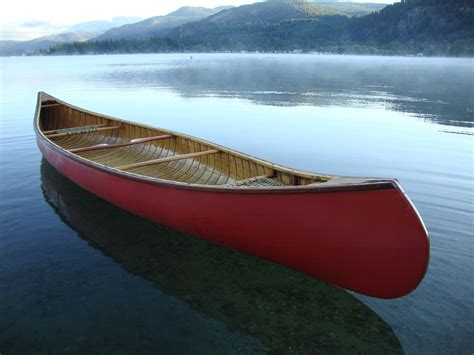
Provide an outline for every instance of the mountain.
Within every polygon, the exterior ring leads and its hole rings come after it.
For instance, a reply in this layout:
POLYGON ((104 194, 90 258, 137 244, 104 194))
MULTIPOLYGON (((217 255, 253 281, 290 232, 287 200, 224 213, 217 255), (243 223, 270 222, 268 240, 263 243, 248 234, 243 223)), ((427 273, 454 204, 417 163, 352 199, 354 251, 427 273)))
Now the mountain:
POLYGON ((198 21, 230 7, 219 7, 212 9, 201 7, 193 7, 185 6, 167 15, 152 17, 136 23, 114 28, 97 37, 96 40, 136 39, 145 38, 165 36, 169 34, 175 27, 194 21, 198 21))
POLYGON ((408 0, 385 7, 380 11, 368 15, 348 17, 314 3, 309 3, 280 0, 246 5, 235 8, 223 10, 202 20, 183 24, 168 32, 166 37, 157 37, 139 41, 133 40, 65 44, 50 49, 49 54, 78 53, 104 53, 167 52, 197 51, 202 52, 225 51, 311 51, 341 53, 380 54, 412 54, 466 56, 474 56, 474 3, 470 0, 408 0))
POLYGON ((73 25, 68 25, 57 23, 51 23, 42 21, 10 22, 2 23, 0 33, 0 40, 27 41, 47 36, 73 32, 84 33, 90 33, 95 32, 102 33, 112 28, 141 21, 144 18, 136 17, 117 17, 110 20, 101 20, 84 22, 73 25))
POLYGON ((69 32, 104 32, 113 28, 119 27, 124 25, 131 24, 144 20, 140 17, 116 17, 109 20, 104 20, 90 21, 77 24, 69 27, 69 32))
POLYGON ((303 3, 279 1, 272 1, 245 5, 235 8, 224 10, 216 14, 198 22, 189 23, 182 26, 171 33, 171 37, 189 38, 196 39, 210 36, 215 37, 226 35, 257 34, 271 27, 275 28, 289 24, 294 24, 307 21, 313 21, 322 17, 336 14, 335 12, 314 4, 308 3, 303 3))
POLYGON ((96 37, 99 33, 95 32, 87 33, 77 33, 74 32, 70 33, 66 33, 42 37, 28 41, 0 41, 0 56, 13 56, 35 54, 41 49, 45 50, 52 46, 66 42, 83 42, 96 37))
MULTIPOLYGON (((99 36, 105 31, 117 26, 133 23, 142 20, 142 18, 136 17, 117 17, 110 20, 102 20, 85 22, 70 26, 65 26, 39 21, 31 21, 23 23, 10 30, 11 35, 17 34, 26 30, 34 33, 51 32, 55 33, 30 40, 25 41, 5 40, 0 40, 0 56, 11 56, 35 54, 40 50, 45 50, 54 45, 66 42, 83 42, 99 36)), ((7 38, 10 36, 4 36, 7 38)))
POLYGON ((242 6, 222 11, 201 21, 186 24, 170 33, 171 38, 180 40, 186 46, 193 46, 197 50, 204 50, 208 48, 212 50, 230 50, 271 51, 275 48, 285 48, 289 50, 300 49, 306 47, 306 43, 315 39, 320 39, 325 42, 342 41, 341 35, 345 36, 345 33, 340 31, 340 27, 348 23, 349 17, 340 15, 336 12, 312 3, 279 1, 271 1, 242 6))
POLYGON ((441 45, 453 48, 463 43, 474 48, 474 2, 470 0, 405 0, 405 1, 388 6, 381 11, 352 21, 351 25, 352 41, 362 43, 379 46, 389 43, 404 45, 428 47, 441 45))
POLYGON ((67 26, 60 24, 55 24, 42 21, 34 21, 18 22, 3 22, 0 27, 0 40, 19 41, 25 41, 58 33, 62 33, 67 32, 67 26))
MULTIPOLYGON (((288 21, 302 19, 306 19, 320 16, 334 14, 334 12, 317 5, 309 3, 297 2, 273 1, 271 2, 256 3, 249 5, 245 5, 235 8, 225 10, 202 21, 199 23, 204 23, 217 24, 229 26, 264 23, 277 23, 283 21, 288 21)), ((193 26, 194 24, 188 25, 193 26)))

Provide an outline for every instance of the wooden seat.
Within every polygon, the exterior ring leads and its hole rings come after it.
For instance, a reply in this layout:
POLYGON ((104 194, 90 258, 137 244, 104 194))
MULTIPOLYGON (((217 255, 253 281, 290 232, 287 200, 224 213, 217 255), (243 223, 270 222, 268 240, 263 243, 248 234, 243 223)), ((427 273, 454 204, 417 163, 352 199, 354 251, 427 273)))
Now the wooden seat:
POLYGON ((239 181, 232 185, 244 187, 263 187, 282 186, 286 186, 282 182, 273 178, 266 176, 258 176, 260 177, 256 177, 243 180, 239 181))

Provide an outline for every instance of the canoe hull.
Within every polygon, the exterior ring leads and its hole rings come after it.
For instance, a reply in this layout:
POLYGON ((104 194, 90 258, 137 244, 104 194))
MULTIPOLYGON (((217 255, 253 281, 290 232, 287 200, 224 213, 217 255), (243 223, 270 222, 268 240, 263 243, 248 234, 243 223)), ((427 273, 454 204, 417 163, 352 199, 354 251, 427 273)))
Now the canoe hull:
POLYGON ((331 191, 323 192, 317 190, 268 192, 263 191, 243 192, 203 189, 191 189, 170 184, 156 184, 146 180, 129 178, 96 167, 73 158, 37 133, 38 146, 49 163, 65 176, 83 188, 115 205, 152 221, 216 243, 284 265, 335 285, 367 295, 382 298, 393 298, 400 297, 414 290, 422 280, 427 268, 429 257, 429 240, 425 229, 413 205, 395 182, 391 188, 331 191))

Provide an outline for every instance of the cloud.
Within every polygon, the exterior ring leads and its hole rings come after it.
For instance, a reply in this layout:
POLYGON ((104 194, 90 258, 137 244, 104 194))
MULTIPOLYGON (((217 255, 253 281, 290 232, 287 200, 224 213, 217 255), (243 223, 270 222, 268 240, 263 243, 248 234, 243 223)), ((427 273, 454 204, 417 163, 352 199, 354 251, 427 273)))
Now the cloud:
POLYGON ((58 33, 63 32, 67 30, 67 26, 55 24, 51 24, 43 21, 28 21, 26 22, 20 22, 2 23, 0 30, 0 40, 29 40, 58 33))

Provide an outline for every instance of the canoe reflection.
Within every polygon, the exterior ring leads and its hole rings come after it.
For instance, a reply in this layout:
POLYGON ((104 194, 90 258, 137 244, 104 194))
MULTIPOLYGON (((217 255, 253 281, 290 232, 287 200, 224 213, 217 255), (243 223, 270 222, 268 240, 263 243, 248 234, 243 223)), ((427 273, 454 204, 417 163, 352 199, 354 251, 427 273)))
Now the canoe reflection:
POLYGON ((152 223, 123 211, 85 191, 58 173, 44 158, 41 164, 41 181, 45 199, 65 224, 77 232, 78 236, 122 266, 128 272, 151 281, 159 290, 187 303, 205 316, 225 323, 230 330, 240 332, 258 338, 273 352, 293 353, 338 352, 401 352, 401 346, 388 325, 372 311, 344 290, 333 287, 276 264, 233 251, 152 223))

